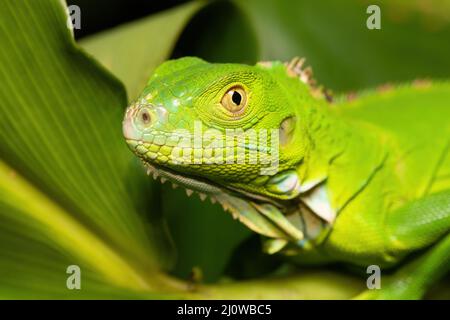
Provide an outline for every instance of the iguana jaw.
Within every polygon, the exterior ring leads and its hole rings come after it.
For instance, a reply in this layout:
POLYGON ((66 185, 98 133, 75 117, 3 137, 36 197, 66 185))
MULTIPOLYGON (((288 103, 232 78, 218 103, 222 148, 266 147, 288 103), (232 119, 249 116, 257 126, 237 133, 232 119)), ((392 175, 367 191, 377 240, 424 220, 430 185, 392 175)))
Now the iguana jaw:
POLYGON ((323 200, 325 190, 322 182, 302 196, 301 204, 295 201, 281 201, 277 199, 273 199, 224 186, 220 186, 204 178, 184 174, 158 164, 151 163, 141 158, 147 170, 147 175, 152 175, 155 180, 159 178, 162 183, 171 182, 174 188, 178 186, 184 187, 188 196, 197 193, 203 202, 207 197, 213 202, 222 205, 224 211, 230 212, 234 218, 241 222, 253 231, 269 238, 264 241, 263 251, 272 254, 284 249, 286 254, 312 245, 311 241, 318 243, 324 239, 335 217, 332 211, 323 200), (288 243, 293 243, 297 245, 285 250, 288 243))
POLYGON ((152 175, 155 180, 158 179, 163 183, 170 181, 174 187, 181 186, 185 188, 188 196, 192 195, 195 191, 202 201, 209 197, 212 203, 218 203, 222 205, 223 209, 231 213, 234 219, 238 220, 254 231, 265 236, 276 240, 273 245, 266 246, 265 250, 270 253, 274 253, 282 249, 289 242, 303 240, 303 232, 300 226, 294 226, 287 220, 281 212, 284 208, 282 202, 261 196, 242 192, 218 185, 203 178, 188 176, 157 164, 150 163, 144 159, 142 160, 147 170, 147 175, 152 175))
POLYGON ((177 188, 179 186, 184 187, 188 196, 195 192, 196 192, 203 201, 208 195, 210 198, 212 203, 216 203, 217 199, 214 197, 220 194, 227 193, 235 197, 239 197, 248 201, 252 201, 265 203, 269 203, 279 208, 283 208, 283 204, 278 199, 274 199, 244 191, 231 187, 225 187, 217 185, 213 182, 201 177, 195 177, 182 174, 177 172, 172 169, 163 167, 159 165, 150 163, 144 160, 142 160, 148 175, 152 175, 155 180, 159 179, 164 184, 167 180, 172 183, 173 188, 177 188))

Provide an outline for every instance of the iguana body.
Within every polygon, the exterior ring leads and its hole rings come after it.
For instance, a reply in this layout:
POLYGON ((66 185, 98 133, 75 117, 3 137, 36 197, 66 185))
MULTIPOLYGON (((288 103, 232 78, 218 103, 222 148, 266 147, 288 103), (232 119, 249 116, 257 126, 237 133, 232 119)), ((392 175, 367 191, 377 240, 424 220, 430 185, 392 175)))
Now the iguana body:
POLYGON ((369 291, 361 297, 418 298, 424 294, 429 285, 449 269, 450 255, 450 83, 432 83, 422 82, 390 89, 363 93, 359 98, 330 104, 312 83, 309 71, 300 69, 302 61, 294 60, 289 64, 266 62, 251 66, 232 64, 211 64, 196 58, 185 58, 164 63, 154 73, 139 99, 128 108, 124 122, 124 134, 131 149, 141 158, 152 173, 217 201, 248 227, 264 236, 266 252, 283 252, 300 263, 344 262, 365 267, 374 264, 386 268, 402 264, 401 268, 384 285, 380 291, 369 291), (411 253, 421 251, 412 259, 411 253), (231 133, 237 135, 227 141, 231 133))

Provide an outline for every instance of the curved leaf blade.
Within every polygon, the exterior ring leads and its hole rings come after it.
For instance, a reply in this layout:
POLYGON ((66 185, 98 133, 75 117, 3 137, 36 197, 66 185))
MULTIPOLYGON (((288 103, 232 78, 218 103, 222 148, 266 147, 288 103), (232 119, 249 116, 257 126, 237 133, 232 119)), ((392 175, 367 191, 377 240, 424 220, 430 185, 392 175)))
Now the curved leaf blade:
POLYGON ((30 225, 41 224, 47 226, 36 229, 52 239, 60 249, 64 249, 71 256, 90 266, 111 283, 138 289, 158 287, 160 278, 157 273, 167 247, 163 246, 162 239, 161 215, 152 214, 151 203, 137 205, 135 199, 151 198, 152 188, 123 141, 121 127, 126 95, 122 85, 76 47, 66 23, 65 7, 59 0, 14 1, 8 0, 0 2, 0 81, 2 85, 0 89, 0 145, 2 201, 9 204, 2 207, 1 215, 8 217, 19 212, 27 216, 26 223, 30 225), (15 178, 8 176, 12 168, 15 178))

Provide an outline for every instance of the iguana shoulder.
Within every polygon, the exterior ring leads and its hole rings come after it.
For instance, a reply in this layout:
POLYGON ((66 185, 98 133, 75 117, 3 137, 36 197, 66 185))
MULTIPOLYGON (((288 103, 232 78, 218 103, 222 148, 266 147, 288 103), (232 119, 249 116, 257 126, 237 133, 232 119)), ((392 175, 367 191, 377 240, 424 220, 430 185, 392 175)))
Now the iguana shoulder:
POLYGON ((450 188, 450 82, 439 82, 417 81, 411 84, 394 87, 383 87, 379 89, 365 92, 355 100, 344 100, 336 106, 336 111, 342 117, 371 124, 386 132, 395 148, 391 152, 396 152, 397 170, 404 178, 404 184, 410 188, 411 193, 417 196, 450 188))

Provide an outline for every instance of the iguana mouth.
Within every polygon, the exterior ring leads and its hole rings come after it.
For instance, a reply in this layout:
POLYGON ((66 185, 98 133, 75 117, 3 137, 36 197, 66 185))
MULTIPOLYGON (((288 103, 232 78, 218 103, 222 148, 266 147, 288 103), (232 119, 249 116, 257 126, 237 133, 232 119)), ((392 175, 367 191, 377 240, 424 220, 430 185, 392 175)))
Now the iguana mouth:
POLYGON ((228 187, 220 185, 206 178, 193 175, 186 175, 173 169, 164 166, 159 164, 151 163, 145 159, 141 158, 141 160, 146 169, 147 174, 155 179, 160 181, 163 185, 167 181, 171 181, 173 189, 179 186, 184 187, 188 196, 192 195, 194 193, 198 193, 199 197, 203 200, 209 197, 212 203, 218 202, 214 195, 226 192, 234 196, 250 199, 253 201, 265 203, 270 203, 280 208, 284 208, 284 206, 279 199, 272 199, 263 195, 259 195, 237 189, 237 188, 228 187))
MULTIPOLYGON (((223 210, 232 214, 233 218, 238 220, 254 231, 267 237, 286 243, 292 241, 299 241, 303 239, 303 232, 301 228, 290 223, 285 217, 275 216, 266 208, 269 206, 278 208, 277 212, 284 212, 289 209, 290 201, 281 201, 277 199, 272 199, 240 190, 220 185, 206 178, 190 174, 188 175, 163 165, 152 162, 144 156, 136 153, 143 163, 147 171, 147 174, 153 176, 154 180, 159 180, 163 183, 169 181, 175 189, 178 186, 184 187, 188 196, 197 193, 203 202, 208 197, 212 203, 218 203, 222 206, 223 210)), ((139 141, 133 140, 126 140, 131 148, 135 145, 139 145, 139 141)))
POLYGON ((253 201, 268 203, 272 204, 279 208, 284 208, 288 201, 282 201, 271 197, 253 193, 229 186, 224 186, 202 176, 195 175, 195 173, 185 174, 179 171, 154 161, 150 161, 145 155, 141 155, 138 151, 138 148, 144 144, 141 140, 127 139, 127 143, 134 153, 140 158, 147 170, 147 174, 152 175, 155 180, 160 178, 161 183, 165 183, 169 179, 175 189, 179 185, 184 187, 189 197, 193 192, 197 192, 202 200, 208 195, 211 197, 211 201, 214 202, 214 194, 222 192, 227 192, 235 196, 251 199, 253 201))

